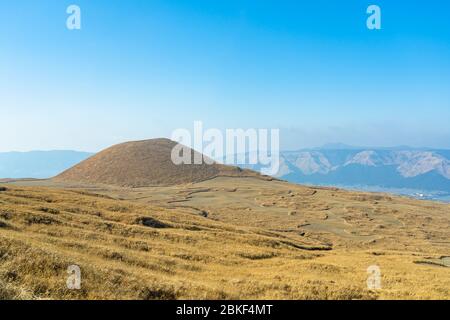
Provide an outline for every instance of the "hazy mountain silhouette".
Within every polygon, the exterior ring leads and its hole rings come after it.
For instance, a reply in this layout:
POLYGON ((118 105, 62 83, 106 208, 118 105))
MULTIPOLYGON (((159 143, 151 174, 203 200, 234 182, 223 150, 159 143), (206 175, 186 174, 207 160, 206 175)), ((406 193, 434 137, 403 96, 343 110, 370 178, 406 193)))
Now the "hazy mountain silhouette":
POLYGON ((92 153, 71 151, 34 151, 30 152, 14 152, 0 153, 0 178, 47 178, 51 177, 76 164, 92 155, 92 153))
MULTIPOLYGON (((406 188, 450 192, 450 151, 433 149, 404 147, 382 148, 373 148, 351 147, 340 144, 331 144, 320 148, 281 152, 280 167, 277 177, 296 183, 353 186, 377 186, 385 188, 406 188)), ((253 166, 243 166, 248 168, 259 169, 258 165, 253 166)))

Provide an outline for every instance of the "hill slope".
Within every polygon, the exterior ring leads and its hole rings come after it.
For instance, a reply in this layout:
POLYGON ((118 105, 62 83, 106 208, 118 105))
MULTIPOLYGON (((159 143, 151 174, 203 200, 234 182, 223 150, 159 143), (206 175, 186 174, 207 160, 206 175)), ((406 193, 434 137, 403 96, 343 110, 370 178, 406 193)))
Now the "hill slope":
MULTIPOLYGON (((387 239, 359 245, 343 247, 339 245, 330 250, 328 245, 321 244, 323 231, 311 220, 310 229, 298 234, 302 229, 288 233, 283 222, 278 226, 281 230, 274 230, 275 219, 261 227, 232 224, 191 213, 191 208, 169 207, 114 199, 84 191, 34 187, 19 187, 7 184, 0 193, 0 299, 376 299, 448 299, 450 283, 446 262, 439 259, 448 252, 448 206, 409 200, 376 200, 383 204, 391 201, 398 213, 390 216, 392 221, 384 221, 385 229, 379 228, 375 232, 387 239), (367 288, 367 267, 378 265, 382 272, 382 290, 373 291, 367 288), (68 268, 71 264, 79 266, 81 271, 81 290, 67 290, 68 268), (405 219, 398 226, 395 219, 412 212, 414 219, 405 219), (425 212, 426 217, 416 222, 420 211, 425 212)), ((346 200, 340 205, 353 207, 346 213, 344 225, 353 225, 352 233, 343 231, 338 233, 348 237, 368 228, 389 213, 368 210, 366 218, 361 209, 374 202, 355 193, 322 190, 314 195, 307 192, 316 190, 286 184, 285 188, 278 189, 279 182, 261 182, 268 187, 272 183, 278 195, 265 188, 257 200, 274 201, 291 186, 297 204, 324 192, 323 199, 346 200)), ((307 211, 324 209, 305 207, 305 213, 287 217, 306 228, 305 220, 320 219, 319 211, 310 216, 307 211)), ((244 210, 233 209, 234 214, 247 217, 242 222, 264 216, 244 210)), ((341 224, 331 211, 327 220, 330 224, 329 232, 333 232, 341 224)), ((248 185, 238 185, 241 189, 234 196, 245 196, 248 185)), ((245 182, 260 182, 253 179, 239 179, 245 182)), ((217 201, 209 199, 206 203, 219 205, 217 201)), ((193 196, 204 198, 203 191, 193 196)), ((214 179, 203 183, 219 183, 214 179)), ((224 197, 231 192, 222 191, 224 197)))
POLYGON ((221 176, 258 176, 257 172, 218 164, 209 165, 205 164, 194 165, 190 164, 175 165, 171 159, 171 151, 177 143, 167 139, 148 140, 122 143, 109 148, 84 161, 54 178, 57 181, 92 183, 112 185, 127 187, 139 187, 150 186, 173 185, 198 182, 221 176))

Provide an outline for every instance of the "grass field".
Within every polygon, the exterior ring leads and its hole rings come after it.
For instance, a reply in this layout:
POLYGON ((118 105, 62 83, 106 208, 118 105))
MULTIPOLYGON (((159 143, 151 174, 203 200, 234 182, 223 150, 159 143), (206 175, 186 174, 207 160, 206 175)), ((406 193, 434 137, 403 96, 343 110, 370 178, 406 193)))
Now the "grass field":
POLYGON ((450 299, 450 270, 447 257, 450 252, 450 206, 382 195, 297 186, 282 182, 240 178, 217 178, 202 183, 171 187, 126 189, 101 186, 68 186, 48 181, 5 184, 6 190, 0 191, 0 299, 450 299), (79 265, 82 273, 81 290, 69 290, 66 285, 69 265, 79 265), (377 265, 381 271, 381 290, 369 290, 366 281, 368 277, 367 267, 377 265))

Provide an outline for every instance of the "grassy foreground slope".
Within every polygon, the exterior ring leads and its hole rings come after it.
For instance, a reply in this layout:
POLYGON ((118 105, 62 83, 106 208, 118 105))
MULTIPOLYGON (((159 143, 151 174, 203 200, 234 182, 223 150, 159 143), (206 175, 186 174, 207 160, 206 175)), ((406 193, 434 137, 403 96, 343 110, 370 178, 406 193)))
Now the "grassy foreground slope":
POLYGON ((345 246, 334 248, 308 236, 297 236, 260 227, 230 224, 194 214, 186 208, 176 207, 172 208, 111 198, 81 191, 36 187, 23 187, 7 185, 6 190, 0 191, 0 299, 251 299, 351 299, 404 298, 408 299, 429 298, 448 299, 450 295, 450 269, 439 263, 442 253, 425 244, 414 251, 395 251, 345 246), (82 290, 70 290, 66 288, 67 267, 74 264, 79 265, 82 272, 82 290), (367 268, 370 264, 380 266, 382 273, 382 290, 367 290, 367 268))

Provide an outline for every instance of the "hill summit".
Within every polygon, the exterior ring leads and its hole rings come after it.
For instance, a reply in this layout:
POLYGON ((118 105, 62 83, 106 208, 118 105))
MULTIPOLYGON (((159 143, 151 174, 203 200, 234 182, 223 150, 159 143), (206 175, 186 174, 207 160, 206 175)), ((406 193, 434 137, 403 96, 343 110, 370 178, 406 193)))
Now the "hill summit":
MULTIPOLYGON (((168 139, 152 139, 148 140, 129 142, 115 145, 100 152, 58 175, 53 179, 57 181, 103 184, 127 187, 166 186, 199 182, 221 176, 252 177, 262 177, 256 172, 216 163, 210 164, 185 164, 175 165, 171 159, 172 148, 178 144, 168 139)), ((192 151, 192 157, 197 152, 192 151)))

